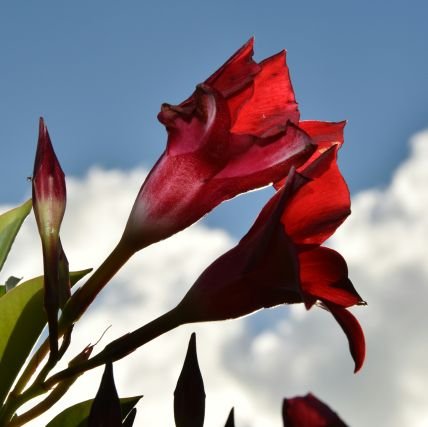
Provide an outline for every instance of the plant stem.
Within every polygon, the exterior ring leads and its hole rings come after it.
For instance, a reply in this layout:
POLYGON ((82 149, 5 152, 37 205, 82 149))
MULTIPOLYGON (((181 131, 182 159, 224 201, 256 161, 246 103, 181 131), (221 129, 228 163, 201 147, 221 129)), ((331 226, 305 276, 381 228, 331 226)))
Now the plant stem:
POLYGON ((111 342, 98 354, 92 358, 77 365, 70 367, 59 372, 51 377, 44 383, 44 387, 51 388, 56 384, 69 378, 109 362, 113 362, 123 358, 148 342, 169 331, 185 323, 182 319, 181 313, 175 308, 147 324, 130 333, 123 336, 111 342))
POLYGON ((45 389, 43 384, 34 384, 25 391, 25 392, 18 396, 9 395, 9 397, 6 402, 3 406, 0 411, 0 426, 8 426, 8 424, 18 408, 26 402, 48 391, 45 389))
POLYGON ((51 391, 49 395, 42 401, 26 412, 14 418, 9 422, 8 427, 19 427, 21 426, 45 412, 55 404, 68 390, 73 383, 74 383, 78 376, 74 376, 76 377, 72 377, 58 385, 55 389, 51 391))
POLYGON ((12 396, 17 396, 22 393, 22 392, 29 381, 34 374, 42 360, 45 358, 49 351, 49 342, 47 338, 34 354, 27 365, 24 371, 19 378, 14 388, 11 392, 8 398, 12 396))
MULTIPOLYGON (((83 286, 74 293, 64 308, 62 315, 59 321, 58 339, 66 334, 65 350, 68 346, 69 342, 68 332, 71 332, 72 325, 80 318, 103 288, 128 260, 133 255, 134 251, 121 240, 101 265, 86 282, 83 286)), ((17 408, 30 398, 22 401, 22 396, 27 396, 26 392, 21 394, 37 370, 41 362, 49 352, 49 339, 47 338, 33 355, 9 396, 4 406, 15 406, 19 401, 17 408)), ((50 371, 56 364, 58 360, 49 358, 44 368, 28 390, 35 388, 43 382, 50 371)))
POLYGON ((86 282, 86 283, 73 294, 64 308, 61 318, 60 323, 61 332, 64 333, 63 328, 74 323, 80 318, 103 288, 129 259, 135 252, 121 239, 117 245, 101 265, 86 282))

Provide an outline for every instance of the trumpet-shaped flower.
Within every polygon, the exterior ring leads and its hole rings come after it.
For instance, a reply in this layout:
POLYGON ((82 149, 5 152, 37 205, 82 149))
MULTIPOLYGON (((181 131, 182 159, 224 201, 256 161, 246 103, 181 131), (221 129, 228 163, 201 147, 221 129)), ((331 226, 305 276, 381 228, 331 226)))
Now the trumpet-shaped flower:
POLYGON ((250 40, 228 60, 225 64, 203 83, 198 85, 195 91, 187 100, 176 106, 163 104, 157 119, 165 126, 168 133, 167 148, 154 167, 143 184, 132 209, 123 238, 135 251, 167 237, 189 226, 222 202, 244 192, 267 185, 278 180, 293 166, 299 166, 313 153, 314 147, 308 134, 299 127, 299 113, 285 60, 285 50, 257 64, 252 58, 254 40, 250 40))
POLYGON ((187 322, 218 320, 234 318, 262 309, 282 304, 304 303, 308 310, 317 302, 331 313, 346 333, 357 372, 362 365, 365 353, 364 335, 358 322, 352 314, 345 309, 351 306, 364 303, 349 280, 346 262, 340 254, 321 245, 343 221, 350 212, 349 192, 337 166, 336 159, 338 143, 319 154, 298 172, 292 170, 284 183, 263 209, 252 228, 238 245, 219 258, 204 271, 179 305, 187 322))

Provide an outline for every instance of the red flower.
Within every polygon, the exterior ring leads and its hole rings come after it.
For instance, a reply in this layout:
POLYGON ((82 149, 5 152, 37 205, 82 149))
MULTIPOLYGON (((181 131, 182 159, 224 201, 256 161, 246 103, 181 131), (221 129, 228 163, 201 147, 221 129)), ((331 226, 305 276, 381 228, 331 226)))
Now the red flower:
POLYGON ((284 427, 347 427, 345 423, 340 419, 336 413, 329 408, 326 404, 322 402, 309 392, 306 396, 296 397, 288 399, 284 399, 283 406, 283 417, 284 427))
POLYGON ((253 40, 250 40, 218 70, 202 84, 198 85, 191 97, 177 106, 163 104, 157 119, 166 126, 168 134, 167 148, 146 179, 135 201, 124 235, 124 240, 135 250, 170 236, 195 222, 220 203, 239 194, 277 181, 293 166, 299 166, 312 154, 313 146, 307 134, 298 127, 299 113, 285 60, 285 50, 259 63, 253 61, 253 40))
POLYGON ((257 310, 282 304, 304 302, 308 310, 317 301, 332 313, 348 337, 356 371, 362 366, 365 353, 364 335, 358 321, 345 308, 364 303, 349 280, 346 263, 342 256, 333 250, 320 246, 335 230, 350 212, 349 192, 336 164, 337 149, 340 145, 336 144, 317 156, 298 172, 291 170, 285 183, 263 209, 252 228, 237 246, 219 258, 204 271, 184 298, 179 307, 188 322, 230 319, 239 317, 257 310))

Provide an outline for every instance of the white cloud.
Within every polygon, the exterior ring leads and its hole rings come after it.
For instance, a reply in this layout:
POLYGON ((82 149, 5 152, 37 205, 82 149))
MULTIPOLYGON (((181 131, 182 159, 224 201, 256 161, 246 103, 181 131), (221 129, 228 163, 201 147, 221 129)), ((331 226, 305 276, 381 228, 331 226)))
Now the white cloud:
MULTIPOLYGON (((173 426, 172 395, 191 332, 196 329, 200 362, 207 394, 206 427, 223 426, 230 407, 236 406, 237 427, 282 426, 280 412, 283 397, 312 391, 329 404, 352 426, 422 427, 428 424, 428 351, 426 302, 428 298, 428 217, 425 212, 428 201, 428 131, 413 137, 411 156, 398 168, 388 188, 371 190, 358 194, 353 201, 353 214, 331 242, 347 259, 354 284, 370 305, 354 310, 365 330, 368 344, 367 361, 361 373, 354 375, 352 362, 343 333, 329 314, 316 308, 307 313, 302 307, 283 307, 266 311, 235 321, 183 327, 156 340, 115 365, 115 377, 120 394, 145 394, 139 407, 137 425, 173 426)), ((94 341, 108 325, 112 325, 98 348, 117 336, 141 325, 174 305, 206 265, 234 243, 222 230, 214 230, 198 225, 138 254, 102 292, 99 303, 83 317, 74 334, 73 352, 94 341)), ((142 170, 128 173, 93 169, 84 180, 69 179, 69 201, 62 240, 73 269, 98 265, 119 238, 133 200, 144 175, 142 170)), ((33 222, 28 221, 3 274, 28 275, 41 273, 41 260, 33 222), (19 262, 17 255, 26 260, 25 266, 19 262)), ((95 395, 101 372, 97 371, 82 377, 70 391, 70 398, 54 407, 54 414, 62 407, 95 395)), ((29 425, 40 426, 53 415, 49 416, 29 425)))

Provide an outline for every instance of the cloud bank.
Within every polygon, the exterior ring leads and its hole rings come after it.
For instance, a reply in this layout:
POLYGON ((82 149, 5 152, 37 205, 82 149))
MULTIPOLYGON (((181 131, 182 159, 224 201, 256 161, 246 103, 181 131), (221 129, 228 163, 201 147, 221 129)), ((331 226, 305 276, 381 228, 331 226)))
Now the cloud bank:
MULTIPOLYGON (((120 395, 145 395, 138 407, 137 426, 173 426, 173 393, 191 332, 196 330, 199 358, 207 395, 206 427, 223 426, 231 407, 235 405, 236 425, 240 427, 282 426, 280 413, 282 398, 311 391, 331 406, 352 426, 422 427, 428 425, 428 351, 426 302, 428 298, 428 217, 425 210, 428 205, 428 131, 412 137, 410 155, 397 170, 387 188, 367 190, 353 198, 353 213, 330 243, 344 255, 348 262, 351 278, 368 305, 354 310, 366 333, 368 351, 366 363, 361 373, 355 375, 345 336, 329 314, 317 308, 307 312, 301 306, 283 307, 263 311, 236 321, 182 327, 148 344, 114 366, 117 387, 120 395)), ((199 223, 187 230, 138 254, 123 269, 101 294, 98 302, 82 319, 74 333, 70 357, 90 342, 94 343, 108 326, 113 325, 96 349, 102 349, 110 340, 147 322, 174 306, 204 268, 214 259, 235 243, 224 231, 210 229, 199 223)), ((92 169, 85 178, 68 180, 68 206, 61 239, 73 270, 99 265, 118 240, 135 196, 144 176, 144 171, 123 172, 92 169)), ((9 275, 30 277, 42 271, 42 261, 33 219, 25 224, 2 274, 2 280, 9 275)), ((66 396, 47 416, 27 425, 42 426, 64 407, 95 395, 102 371, 98 369, 81 377, 66 396)))

